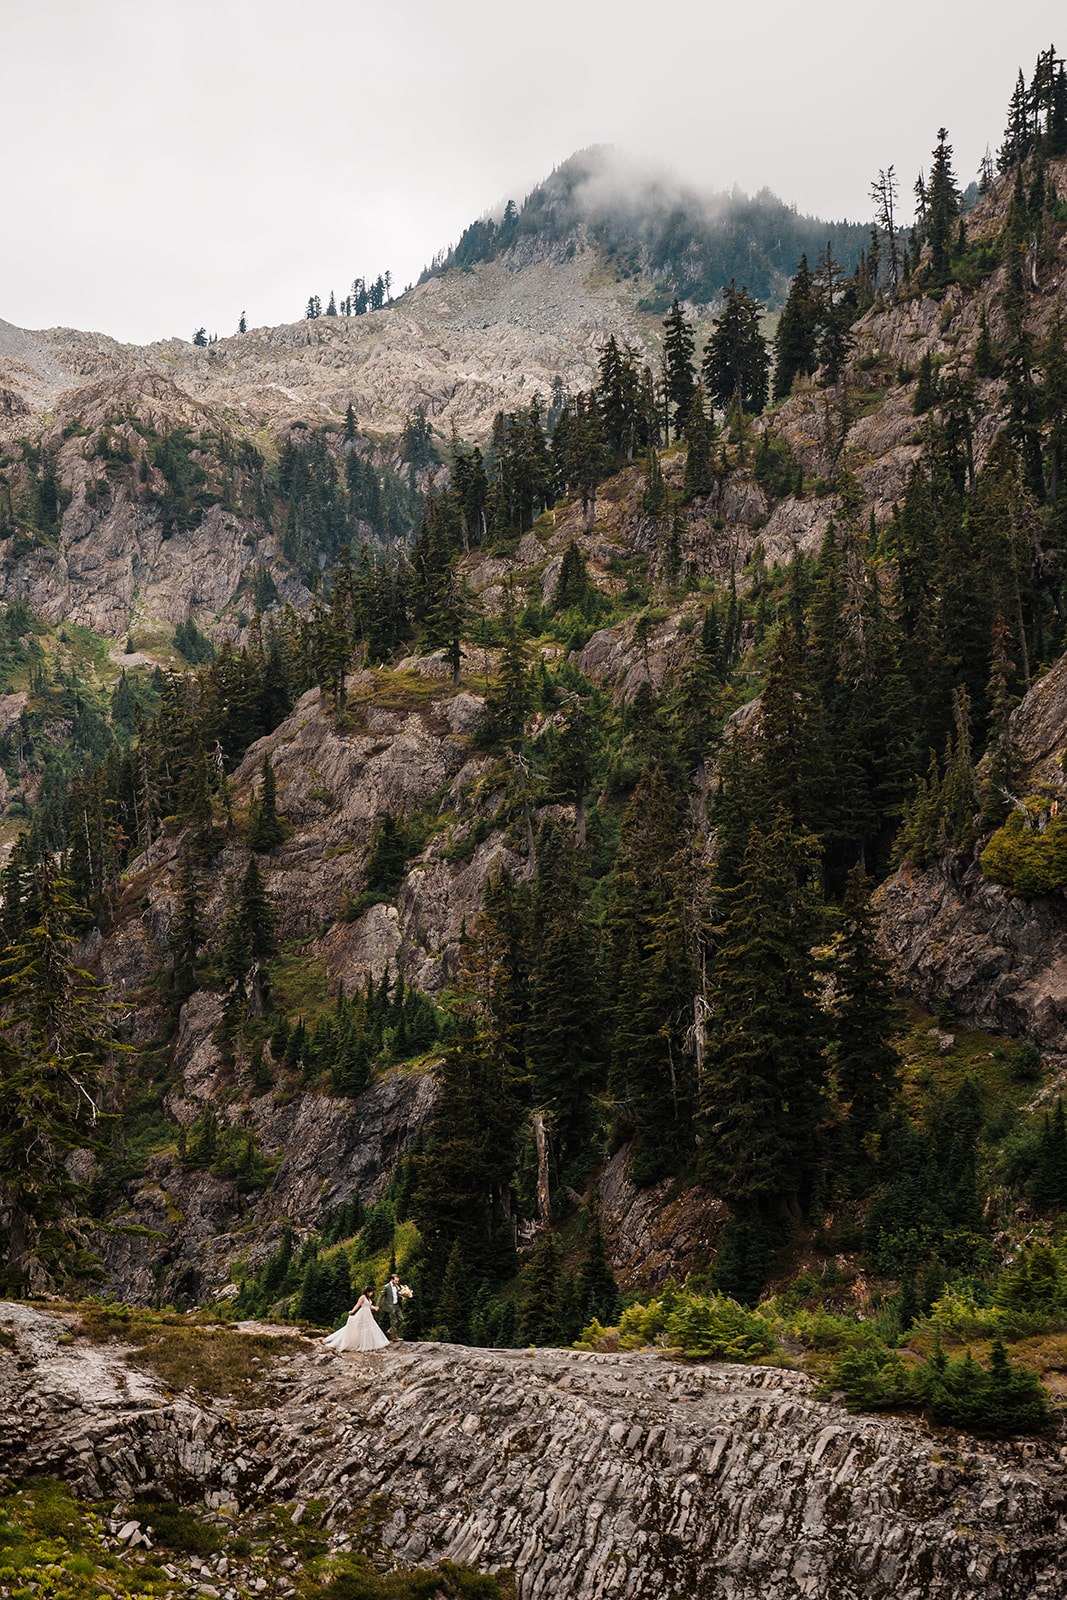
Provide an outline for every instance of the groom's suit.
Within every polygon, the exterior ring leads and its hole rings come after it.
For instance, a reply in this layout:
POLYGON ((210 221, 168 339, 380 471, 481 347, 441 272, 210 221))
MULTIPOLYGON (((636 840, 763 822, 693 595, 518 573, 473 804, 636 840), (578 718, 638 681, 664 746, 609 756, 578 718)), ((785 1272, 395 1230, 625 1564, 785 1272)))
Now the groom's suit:
POLYGON ((401 1331, 403 1315, 402 1303, 398 1291, 398 1286, 390 1280, 386 1284, 379 1298, 379 1317, 386 1332, 398 1336, 401 1331))

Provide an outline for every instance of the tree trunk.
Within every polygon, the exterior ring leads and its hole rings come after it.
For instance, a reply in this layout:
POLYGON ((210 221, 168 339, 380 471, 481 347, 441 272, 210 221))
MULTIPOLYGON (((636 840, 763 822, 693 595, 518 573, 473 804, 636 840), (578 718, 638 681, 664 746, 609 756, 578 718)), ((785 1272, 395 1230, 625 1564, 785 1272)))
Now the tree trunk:
POLYGON ((537 1201, 539 1226, 548 1227, 551 1221, 548 1156, 548 1139, 543 1112, 534 1111, 532 1121, 537 1163, 537 1201))

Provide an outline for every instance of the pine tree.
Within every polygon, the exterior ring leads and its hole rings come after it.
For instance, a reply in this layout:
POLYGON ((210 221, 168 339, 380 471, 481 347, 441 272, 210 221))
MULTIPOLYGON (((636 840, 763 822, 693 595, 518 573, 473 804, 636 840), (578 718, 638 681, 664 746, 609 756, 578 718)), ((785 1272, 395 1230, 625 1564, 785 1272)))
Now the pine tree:
POLYGON ((587 1244, 586 1258, 579 1272, 578 1287, 578 1298, 580 1310, 580 1331, 594 1318, 604 1326, 610 1326, 617 1322, 620 1311, 620 1297, 617 1283, 609 1265, 602 1228, 599 1204, 593 1202, 587 1244))
POLYGON ((273 909, 263 881, 257 857, 251 855, 240 885, 240 909, 250 961, 261 965, 269 961, 277 951, 273 909))
POLYGON ((32 914, 0 960, 0 1146, 0 1276, 10 1292, 47 1289, 61 1283, 76 1283, 93 1265, 84 1192, 68 1163, 77 1150, 100 1156, 101 1095, 108 1031, 105 990, 72 960, 76 911, 66 883, 48 862, 36 868, 31 896, 32 914))
POLYGON ((1020 164, 1031 149, 1033 138, 1028 91, 1023 74, 1020 68, 1009 107, 1008 123, 998 157, 998 170, 1004 172, 1020 164))
POLYGON ((1037 1159, 1028 1186, 1029 1197, 1039 1206, 1061 1209, 1067 1206, 1067 1118, 1061 1096, 1051 1115, 1046 1113, 1038 1146, 1037 1159))
POLYGON ((534 1104, 548 1114, 557 1167, 562 1174, 586 1150, 591 1127, 591 1097, 603 1085, 604 1063, 600 995, 592 937, 582 906, 579 885, 580 860, 577 848, 554 821, 543 828, 538 851, 538 876, 534 885, 533 924, 539 932, 533 949, 529 1015, 525 1038, 534 1104))
POLYGON ((557 1234, 550 1232, 542 1235, 521 1275, 518 1312, 518 1336, 521 1344, 550 1345, 560 1342, 563 1307, 561 1303, 562 1279, 562 1244, 557 1234))
POLYGON ((171 954, 171 982, 175 1004, 180 1007, 197 988, 197 958, 205 940, 205 928, 202 915, 202 888, 197 875, 195 858, 192 852, 186 852, 182 864, 177 911, 168 943, 171 954))
POLYGON ((654 449, 649 449, 646 459, 646 470, 645 487, 642 499, 642 508, 648 516, 657 519, 661 516, 667 501, 667 489, 660 464, 658 452, 654 449))
POLYGON ((709 494, 713 486, 711 467, 711 449, 714 433, 704 408, 703 392, 699 383, 694 389, 691 404, 686 416, 684 430, 687 449, 683 483, 683 495, 688 499, 709 494))
POLYGON ((276 803, 276 782, 272 762, 265 756, 261 771, 262 786, 257 800, 252 807, 249 842, 253 850, 259 852, 272 851, 285 837, 285 828, 277 814, 276 803))
POLYGON ((920 415, 928 411, 938 403, 938 386, 934 371, 930 352, 926 350, 920 360, 917 385, 912 405, 913 414, 920 415))
POLYGON ((789 396, 797 376, 811 376, 818 365, 817 348, 818 300, 806 253, 801 258, 775 332, 774 348, 775 356, 773 397, 777 402, 789 396))
POLYGON ((644 772, 624 815, 613 894, 605 919, 605 979, 612 1012, 609 1086, 620 1131, 637 1137, 632 1170, 637 1182, 652 1182, 680 1165, 691 1144, 695 1066, 687 1038, 699 984, 695 970, 696 931, 693 925, 691 866, 684 834, 679 795, 668 782, 662 767, 657 763, 644 772))
POLYGON ((663 354, 665 395, 676 437, 682 433, 696 384, 693 370, 694 338, 691 326, 682 311, 679 302, 675 298, 664 321, 664 343, 663 354))
POLYGON ((702 369, 705 384, 712 401, 723 407, 755 414, 761 413, 767 403, 770 357, 766 341, 760 331, 759 320, 766 307, 750 295, 746 286, 739 289, 732 280, 724 290, 724 310, 715 323, 703 354, 702 369))
POLYGON ((822 1114, 826 1086, 825 1025, 817 1000, 812 950, 819 928, 814 840, 797 829, 787 812, 780 807, 772 820, 753 826, 737 884, 725 892, 726 916, 719 930, 717 957, 711 980, 711 1015, 699 1111, 703 1134, 701 1164, 705 1178, 738 1214, 773 1215, 803 1207, 813 1175, 814 1133, 822 1114))
POLYGON ((842 911, 841 933, 831 956, 832 990, 831 1053, 838 1099, 847 1109, 848 1126, 855 1152, 859 1150, 865 1136, 874 1130, 894 1099, 900 1076, 900 1060, 892 1041, 902 1028, 903 1017, 893 995, 887 964, 876 948, 876 920, 870 904, 871 884, 859 865, 850 873, 842 911))
POLYGON ((927 204, 925 223, 925 236, 930 248, 928 279, 931 287, 943 287, 950 278, 950 255, 956 238, 961 196, 952 167, 952 147, 948 142, 947 129, 940 128, 937 135, 937 144, 933 152, 930 177, 926 192, 927 204))

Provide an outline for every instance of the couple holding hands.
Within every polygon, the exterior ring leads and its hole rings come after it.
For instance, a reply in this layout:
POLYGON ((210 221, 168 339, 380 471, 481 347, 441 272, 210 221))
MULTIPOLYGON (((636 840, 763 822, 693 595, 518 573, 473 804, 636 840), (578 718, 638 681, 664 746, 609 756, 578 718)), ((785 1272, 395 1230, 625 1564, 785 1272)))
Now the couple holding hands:
POLYGON ((374 1304, 374 1283, 367 1285, 350 1312, 346 1324, 324 1339, 325 1347, 337 1353, 354 1351, 367 1352, 384 1348, 393 1338, 402 1339, 403 1303, 413 1292, 402 1284, 397 1273, 393 1272, 383 1289, 378 1306, 374 1304), (375 1319, 375 1312, 380 1315, 385 1327, 385 1332, 375 1319))

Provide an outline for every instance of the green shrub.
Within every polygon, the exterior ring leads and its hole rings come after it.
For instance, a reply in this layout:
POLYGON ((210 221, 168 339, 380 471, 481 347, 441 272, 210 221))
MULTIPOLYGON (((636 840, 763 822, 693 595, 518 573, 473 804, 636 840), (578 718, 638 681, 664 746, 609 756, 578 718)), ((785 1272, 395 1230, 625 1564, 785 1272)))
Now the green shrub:
MULTIPOLYGON (((1028 897, 1050 893, 1067 884, 1067 819, 1052 816, 1042 832, 1021 811, 1013 811, 1001 828, 995 833, 979 856, 984 877, 1028 897)), ((1026 803, 1030 813, 1044 802, 1031 800, 1026 803)))
POLYGON ((1048 1401, 1037 1374, 1011 1362, 1000 1338, 994 1340, 988 1369, 978 1364, 969 1351, 961 1358, 948 1359, 939 1346, 929 1361, 908 1367, 897 1354, 886 1349, 846 1350, 835 1362, 819 1392, 824 1397, 836 1390, 843 1390, 849 1411, 895 1408, 918 1410, 933 1423, 958 1427, 979 1437, 1000 1438, 1041 1429, 1049 1419, 1048 1401))
POLYGON ((820 1392, 824 1397, 835 1390, 844 1390, 847 1408, 853 1412, 908 1406, 914 1402, 907 1368, 899 1356, 883 1348, 847 1349, 837 1358, 820 1392))
POLYGON ((779 1346, 772 1328, 764 1317, 745 1309, 736 1302, 722 1295, 704 1297, 687 1295, 682 1298, 668 1319, 666 1331, 668 1342, 688 1356, 740 1362, 755 1361, 776 1351, 779 1346))

